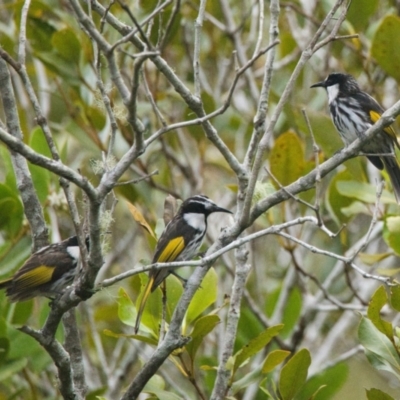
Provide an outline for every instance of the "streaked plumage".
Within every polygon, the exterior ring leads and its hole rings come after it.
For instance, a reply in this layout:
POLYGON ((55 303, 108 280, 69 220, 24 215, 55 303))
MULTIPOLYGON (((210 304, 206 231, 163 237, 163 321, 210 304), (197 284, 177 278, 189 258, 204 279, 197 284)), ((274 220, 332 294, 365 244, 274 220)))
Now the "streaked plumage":
MULTIPOLYGON (((218 206, 207 197, 202 195, 196 195, 184 201, 175 216, 167 225, 159 239, 156 248, 152 263, 163 263, 177 261, 185 261, 193 258, 201 245, 203 239, 207 229, 207 218, 211 213, 218 212, 231 213, 231 211, 218 206)), ((141 317, 148 297, 167 277, 171 273, 173 273, 173 269, 152 269, 149 274, 149 280, 143 294, 139 307, 135 327, 135 334, 139 329, 141 317)))
MULTIPOLYGON (((366 93, 360 90, 357 82, 351 75, 340 73, 332 73, 326 79, 311 86, 312 87, 323 87, 327 90, 329 107, 330 113, 335 126, 346 146, 350 145, 356 138, 362 138, 367 130, 376 122, 378 121, 384 110, 375 99, 366 93)), ((397 202, 400 203, 400 168, 394 152, 396 146, 400 148, 393 127, 389 126, 379 132, 362 147, 362 151, 367 154, 393 154, 388 156, 372 155, 366 156, 374 166, 381 170, 385 168, 389 175, 397 202)))
POLYGON ((80 252, 77 237, 73 236, 61 242, 49 245, 32 254, 20 269, 10 278, 0 281, 0 289, 5 289, 7 296, 11 302, 23 301, 38 296, 53 297, 57 295, 67 286, 72 283, 76 273, 76 268, 79 262, 80 252))

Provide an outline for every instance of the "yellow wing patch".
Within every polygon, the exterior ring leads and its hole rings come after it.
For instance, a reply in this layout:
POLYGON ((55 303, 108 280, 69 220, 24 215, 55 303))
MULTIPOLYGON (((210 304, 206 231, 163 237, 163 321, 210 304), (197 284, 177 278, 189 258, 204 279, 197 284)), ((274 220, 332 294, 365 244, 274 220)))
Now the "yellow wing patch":
POLYGON ((21 288, 25 288, 34 287, 44 284, 50 281, 52 277, 54 271, 54 267, 43 265, 40 266, 36 267, 31 270, 24 273, 16 280, 16 284, 18 284, 21 288))
MULTIPOLYGON (((388 134, 392 139, 395 142, 396 146, 400 148, 397 136, 392 126, 389 126, 384 129, 384 132, 388 134)), ((371 110, 370 112, 370 116, 371 120, 374 124, 380 119, 381 115, 377 112, 371 110)))
POLYGON ((157 261, 158 262, 171 262, 176 260, 176 259, 180 254, 183 250, 185 246, 185 242, 183 237, 181 236, 170 240, 160 255, 157 261))

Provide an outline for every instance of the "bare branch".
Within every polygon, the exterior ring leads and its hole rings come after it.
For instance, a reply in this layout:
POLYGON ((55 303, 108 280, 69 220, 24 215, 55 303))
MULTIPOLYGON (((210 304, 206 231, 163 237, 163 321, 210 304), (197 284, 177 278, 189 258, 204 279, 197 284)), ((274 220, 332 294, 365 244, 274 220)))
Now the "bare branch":
POLYGON ((42 333, 27 326, 24 326, 19 329, 36 340, 45 348, 57 367, 60 386, 60 391, 63 395, 63 398, 67 400, 84 400, 76 390, 73 380, 73 374, 71 368, 70 358, 68 353, 57 340, 45 340, 47 339, 42 333))
MULTIPOLYGON (((33 250, 35 251, 48 244, 48 230, 45 222, 42 208, 36 193, 26 159, 17 149, 18 146, 8 146, 12 149, 11 156, 18 189, 24 206, 24 211, 29 223, 31 229, 33 240, 33 250)), ((33 153, 28 146, 22 144, 22 134, 11 81, 7 65, 4 60, 0 57, 0 85, 1 89, 0 94, 2 101, 8 133, 0 126, 0 140, 8 144, 3 138, 7 138, 11 142, 22 146, 33 153)))
POLYGON ((236 258, 237 262, 236 266, 236 270, 229 307, 226 331, 224 337, 224 346, 218 367, 216 380, 210 400, 215 400, 225 398, 229 390, 229 380, 231 373, 231 369, 227 365, 228 359, 233 355, 234 345, 236 340, 238 324, 240 316, 240 312, 241 304, 244 293, 246 281, 252 267, 247 262, 248 251, 244 245, 236 250, 236 258))

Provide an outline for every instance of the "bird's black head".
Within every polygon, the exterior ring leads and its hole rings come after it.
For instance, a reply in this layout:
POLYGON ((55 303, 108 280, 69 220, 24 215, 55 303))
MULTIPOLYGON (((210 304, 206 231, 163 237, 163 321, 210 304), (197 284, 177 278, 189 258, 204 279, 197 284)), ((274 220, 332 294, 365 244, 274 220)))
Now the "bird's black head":
POLYGON ((215 204, 215 203, 206 196, 202 195, 196 195, 189 198, 184 201, 179 209, 178 213, 182 215, 184 214, 191 213, 203 214, 207 216, 212 213, 219 212, 232 213, 232 212, 215 204))
MULTIPOLYGON (((66 247, 78 247, 79 245, 77 236, 74 236, 70 237, 64 241, 66 245, 66 247)), ((85 238, 85 243, 88 250, 89 250, 89 238, 88 234, 85 238)))
POLYGON ((322 87, 328 90, 328 88, 336 88, 340 94, 351 94, 360 91, 358 84, 354 77, 348 74, 340 73, 331 73, 325 80, 312 85, 311 88, 322 87))

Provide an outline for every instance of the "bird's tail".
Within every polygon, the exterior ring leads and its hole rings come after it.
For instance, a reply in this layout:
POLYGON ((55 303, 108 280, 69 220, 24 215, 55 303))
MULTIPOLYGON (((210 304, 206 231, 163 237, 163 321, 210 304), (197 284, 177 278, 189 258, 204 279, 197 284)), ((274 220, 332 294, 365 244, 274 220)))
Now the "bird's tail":
POLYGON ((141 299, 136 319, 134 331, 136 335, 138 331, 139 330, 141 318, 148 298, 152 290, 155 278, 155 274, 150 274, 148 282, 143 293, 142 299, 141 299))
POLYGON ((400 204, 400 167, 398 162, 396 158, 394 157, 382 157, 383 163, 384 161, 385 168, 390 178, 397 203, 400 204))

